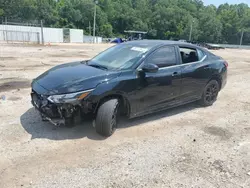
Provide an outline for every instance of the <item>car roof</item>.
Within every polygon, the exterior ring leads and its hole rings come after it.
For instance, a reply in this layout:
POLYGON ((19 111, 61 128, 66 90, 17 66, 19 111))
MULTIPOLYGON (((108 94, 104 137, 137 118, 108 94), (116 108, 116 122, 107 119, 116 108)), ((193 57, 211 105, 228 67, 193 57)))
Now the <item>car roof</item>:
POLYGON ((149 47, 153 48, 154 47, 165 45, 180 45, 190 47, 199 48, 198 46, 188 43, 179 41, 163 40, 137 40, 133 41, 130 41, 122 44, 129 44, 141 46, 149 47))

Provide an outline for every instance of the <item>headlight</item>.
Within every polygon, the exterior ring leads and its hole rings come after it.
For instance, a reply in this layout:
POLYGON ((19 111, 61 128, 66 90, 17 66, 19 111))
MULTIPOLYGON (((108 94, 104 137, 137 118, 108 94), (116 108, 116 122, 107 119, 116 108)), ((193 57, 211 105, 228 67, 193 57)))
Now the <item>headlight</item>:
POLYGON ((47 98, 50 102, 55 103, 66 103, 73 102, 79 100, 81 100, 88 96, 94 89, 90 89, 92 90, 87 90, 79 92, 67 94, 58 95, 54 95, 50 96, 47 98))

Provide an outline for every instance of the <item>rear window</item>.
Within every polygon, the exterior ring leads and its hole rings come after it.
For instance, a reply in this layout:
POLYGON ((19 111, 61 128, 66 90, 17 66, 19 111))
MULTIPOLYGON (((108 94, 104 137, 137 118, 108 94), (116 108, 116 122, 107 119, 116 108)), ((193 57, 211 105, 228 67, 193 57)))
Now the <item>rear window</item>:
POLYGON ((195 62, 199 61, 199 59, 197 51, 195 48, 179 47, 181 57, 182 61, 182 64, 186 64, 195 62))
POLYGON ((197 48, 183 47, 179 47, 179 49, 182 61, 182 64, 186 64, 190 63, 197 62, 201 61, 206 55, 206 53, 204 51, 197 48))

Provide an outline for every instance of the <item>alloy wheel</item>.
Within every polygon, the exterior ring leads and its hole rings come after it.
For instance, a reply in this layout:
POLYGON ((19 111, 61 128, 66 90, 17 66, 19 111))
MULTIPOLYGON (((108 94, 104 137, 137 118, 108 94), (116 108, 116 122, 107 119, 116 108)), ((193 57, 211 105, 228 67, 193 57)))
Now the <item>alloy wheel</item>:
POLYGON ((212 103, 215 102, 216 99, 218 94, 218 86, 216 84, 212 84, 208 86, 205 94, 205 99, 208 103, 212 103))

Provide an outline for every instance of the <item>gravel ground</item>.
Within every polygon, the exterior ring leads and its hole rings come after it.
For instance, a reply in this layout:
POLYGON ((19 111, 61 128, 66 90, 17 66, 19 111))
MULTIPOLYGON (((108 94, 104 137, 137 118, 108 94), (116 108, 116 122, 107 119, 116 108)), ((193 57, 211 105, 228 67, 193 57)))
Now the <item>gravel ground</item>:
POLYGON ((119 188, 130 187, 173 187, 182 188, 199 187, 246 188, 250 187, 250 73, 250 50, 220 50, 214 52, 225 58, 229 63, 228 85, 221 91, 217 102, 211 107, 202 108, 195 104, 191 104, 132 120, 123 120, 121 126, 112 137, 106 139, 96 134, 89 121, 70 129, 63 127, 56 129, 51 124, 42 122, 39 116, 30 103, 30 83, 32 79, 55 65, 76 60, 86 59, 107 48, 108 45, 57 45, 43 47, 39 46, 1 44, 0 51, 0 166, 0 188, 29 187, 43 188, 90 187, 104 188, 109 187, 119 188))

